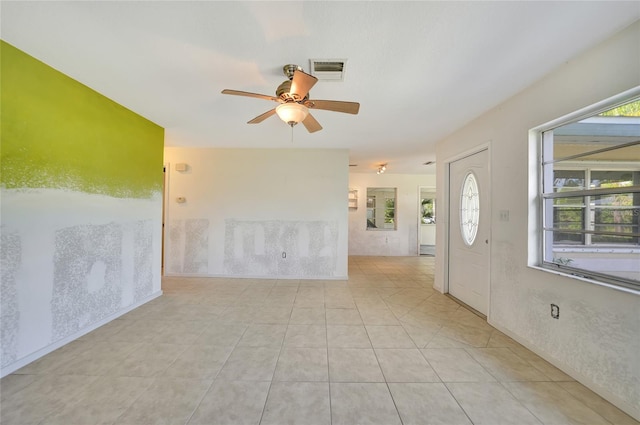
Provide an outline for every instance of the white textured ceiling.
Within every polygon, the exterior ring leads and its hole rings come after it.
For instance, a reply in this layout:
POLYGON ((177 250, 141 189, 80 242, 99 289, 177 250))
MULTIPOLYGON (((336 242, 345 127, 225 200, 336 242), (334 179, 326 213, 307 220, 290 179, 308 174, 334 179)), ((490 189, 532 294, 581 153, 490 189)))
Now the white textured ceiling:
POLYGON ((141 1, 1 2, 1 38, 13 45, 166 128, 166 146, 261 148, 349 148, 352 171, 375 172, 379 163, 388 163, 389 173, 434 173, 434 167, 421 164, 435 159, 434 143, 524 88, 568 60, 640 18, 640 2, 402 2, 294 2, 141 1), (296 63, 308 71, 310 58, 347 58, 345 82, 318 82, 311 92, 311 98, 361 102, 359 115, 312 111, 324 129, 311 135, 300 125, 292 130, 275 116, 258 125, 245 123, 276 105, 268 101, 220 94, 226 88, 272 95, 283 80, 282 65, 296 63))

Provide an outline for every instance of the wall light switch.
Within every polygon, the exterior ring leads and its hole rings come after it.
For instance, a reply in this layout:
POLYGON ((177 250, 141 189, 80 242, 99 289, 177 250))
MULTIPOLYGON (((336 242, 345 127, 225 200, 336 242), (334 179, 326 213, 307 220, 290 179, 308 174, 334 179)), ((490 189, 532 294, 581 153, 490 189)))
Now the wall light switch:
POLYGON ((176 163, 175 166, 176 171, 183 172, 187 171, 188 167, 189 166, 185 163, 176 163))

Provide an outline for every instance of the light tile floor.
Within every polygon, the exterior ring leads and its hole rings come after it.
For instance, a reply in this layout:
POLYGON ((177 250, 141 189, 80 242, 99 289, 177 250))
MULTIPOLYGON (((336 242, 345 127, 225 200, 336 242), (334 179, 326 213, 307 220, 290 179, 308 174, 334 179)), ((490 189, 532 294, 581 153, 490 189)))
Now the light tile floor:
POLYGON ((350 257, 348 281, 318 280, 271 280, 204 278, 164 278, 164 295, 0 380, 1 400, 0 420, 1 424, 122 425, 161 424, 165 425, 316 424, 368 424, 521 425, 532 424, 639 425, 634 420, 556 368, 495 329, 473 313, 432 289, 434 257, 350 257))

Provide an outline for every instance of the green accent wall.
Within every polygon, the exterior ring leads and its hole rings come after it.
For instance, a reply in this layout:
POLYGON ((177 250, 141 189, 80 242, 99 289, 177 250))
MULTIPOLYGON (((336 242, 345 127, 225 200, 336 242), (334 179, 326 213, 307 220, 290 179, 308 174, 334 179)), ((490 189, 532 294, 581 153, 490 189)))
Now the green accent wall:
POLYGON ((0 39, 0 135, 1 139, 0 162, 0 182, 4 188, 57 188, 124 198, 148 198, 162 190, 164 129, 10 45, 0 39))

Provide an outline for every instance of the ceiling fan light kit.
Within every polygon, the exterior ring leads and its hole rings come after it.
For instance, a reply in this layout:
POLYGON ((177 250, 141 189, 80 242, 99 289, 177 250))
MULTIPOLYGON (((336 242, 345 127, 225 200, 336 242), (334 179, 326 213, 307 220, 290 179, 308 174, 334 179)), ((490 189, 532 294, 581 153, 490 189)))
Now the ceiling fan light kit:
POLYGON ((276 107, 276 112, 280 119, 292 127, 298 123, 303 121, 308 117, 309 111, 307 107, 301 104, 293 102, 287 102, 289 103, 284 103, 276 107))
POLYGON ((301 121, 309 133, 320 131, 322 127, 310 113, 308 109, 316 109, 353 114, 359 113, 359 103, 353 102, 326 100, 309 100, 309 90, 318 82, 317 78, 304 72, 300 66, 290 64, 283 66, 283 72, 288 79, 277 87, 276 96, 272 96, 229 89, 222 90, 222 94, 226 94, 256 98, 274 101, 281 104, 247 122, 251 124, 257 124, 276 114, 286 123, 292 127, 301 121))

